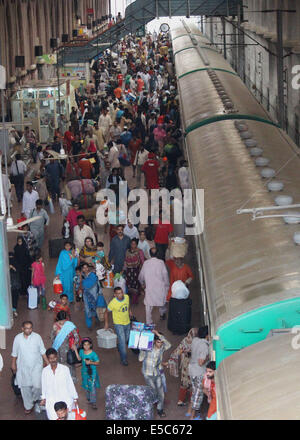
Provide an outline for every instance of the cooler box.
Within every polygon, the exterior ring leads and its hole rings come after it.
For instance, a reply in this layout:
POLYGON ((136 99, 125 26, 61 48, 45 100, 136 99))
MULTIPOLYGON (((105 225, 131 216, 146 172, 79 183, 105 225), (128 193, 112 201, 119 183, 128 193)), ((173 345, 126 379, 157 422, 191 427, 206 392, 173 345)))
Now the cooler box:
POLYGON ((99 329, 98 331, 97 329, 97 339, 98 347, 101 348, 106 348, 108 349, 117 347, 117 335, 110 329, 107 330, 103 329, 99 329))

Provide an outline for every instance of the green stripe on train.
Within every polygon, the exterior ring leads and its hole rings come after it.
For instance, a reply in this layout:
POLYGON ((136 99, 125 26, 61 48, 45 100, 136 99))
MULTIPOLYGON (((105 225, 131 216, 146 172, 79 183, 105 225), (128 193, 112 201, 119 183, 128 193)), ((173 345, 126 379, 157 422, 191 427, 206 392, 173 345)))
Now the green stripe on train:
MULTIPOLYGON (((190 49, 197 49, 197 48, 196 44, 195 46, 190 46, 180 49, 173 54, 174 56, 183 51, 190 49)), ((215 49, 209 47, 203 46, 198 46, 199 48, 204 49, 210 50, 215 52, 219 54, 219 52, 215 49)))
POLYGON ((278 329, 291 328, 296 325, 300 325, 300 298, 296 297, 271 304, 243 314, 232 320, 220 326, 217 331, 213 343, 214 350, 216 354, 216 365, 218 366, 224 359, 245 348, 265 339, 271 330, 278 329))
POLYGON ((183 74, 178 77, 178 79, 180 79, 186 76, 195 72, 201 71, 205 71, 210 70, 220 71, 232 74, 233 75, 237 76, 239 75, 235 72, 230 71, 225 69, 219 68, 207 67, 209 68, 201 68, 192 70, 183 74))
POLYGON ((206 125, 220 121, 227 120, 240 120, 238 119, 252 120, 264 123, 275 126, 275 127, 280 128, 280 126, 274 122, 270 120, 268 120, 258 116, 243 114, 225 114, 223 115, 217 115, 207 119, 201 120, 203 121, 196 122, 188 126, 185 130, 185 136, 187 135, 196 129, 206 125))
POLYGON ((181 37, 193 35, 194 36, 202 37, 202 35, 198 34, 188 33, 186 34, 182 34, 177 36, 173 38, 172 39, 172 40, 176 40, 177 38, 181 38, 181 37))

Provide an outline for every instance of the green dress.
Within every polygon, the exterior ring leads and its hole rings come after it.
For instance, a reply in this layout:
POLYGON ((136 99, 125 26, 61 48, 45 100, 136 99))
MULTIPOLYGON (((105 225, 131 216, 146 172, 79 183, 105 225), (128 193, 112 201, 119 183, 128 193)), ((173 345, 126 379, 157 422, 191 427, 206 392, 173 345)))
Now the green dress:
POLYGON ((88 370, 84 360, 87 359, 91 360, 93 362, 98 362, 99 358, 97 354, 93 351, 89 354, 88 355, 84 354, 84 350, 80 348, 79 355, 82 360, 81 375, 82 373, 82 387, 86 390, 90 392, 92 391, 94 387, 99 388, 100 388, 100 383, 99 376, 97 370, 97 366, 93 365, 90 365, 92 371, 92 375, 90 377, 88 374, 88 370))

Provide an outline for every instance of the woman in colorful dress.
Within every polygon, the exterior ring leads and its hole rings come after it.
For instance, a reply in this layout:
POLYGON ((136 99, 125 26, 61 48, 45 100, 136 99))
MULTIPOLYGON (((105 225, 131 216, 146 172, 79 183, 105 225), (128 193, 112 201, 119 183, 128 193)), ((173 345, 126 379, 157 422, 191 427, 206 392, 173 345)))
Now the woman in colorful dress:
POLYGON ((53 326, 50 337, 52 342, 52 347, 57 351, 58 355, 58 362, 64 365, 69 367, 72 378, 75 384, 76 382, 76 373, 75 366, 67 364, 67 354, 70 348, 72 349, 74 345, 80 345, 80 337, 79 332, 75 325, 70 321, 67 320, 67 313, 64 311, 60 311, 57 315, 56 320, 53 326))
POLYGON ((96 255, 97 254, 97 250, 96 246, 95 246, 92 238, 87 236, 84 242, 84 245, 79 254, 81 262, 84 262, 89 264, 93 264, 93 259, 96 255))
POLYGON ((142 257, 142 251, 138 247, 138 241, 135 237, 131 241, 130 250, 129 248, 126 252, 125 260, 123 268, 124 275, 126 280, 126 284, 131 301, 132 304, 138 304, 138 296, 140 293, 140 284, 138 280, 138 277, 144 261, 142 257))
POLYGON ((79 353, 75 344, 74 344, 73 348, 79 361, 82 361, 81 371, 82 379, 82 386, 86 391, 87 400, 89 404, 91 404, 93 409, 97 410, 96 398, 97 388, 100 388, 100 382, 98 373, 96 368, 99 364, 99 358, 97 354, 93 349, 92 339, 88 338, 83 338, 82 340, 81 347, 79 353))
POLYGON ((74 302, 73 284, 73 280, 75 275, 75 270, 79 263, 79 259, 76 256, 74 247, 71 242, 65 242, 65 249, 61 251, 59 257, 58 262, 56 268, 55 275, 61 280, 63 287, 63 292, 67 295, 70 302, 74 302))
POLYGON ((83 292, 83 296, 85 312, 85 317, 86 325, 91 331, 93 320, 94 316, 96 320, 99 319, 97 315, 97 308, 106 308, 106 303, 102 293, 98 278, 95 272, 92 271, 92 267, 85 263, 82 266, 82 281, 81 281, 83 292))
POLYGON ((189 370, 188 368, 190 360, 192 340, 196 336, 198 332, 198 328, 192 328, 189 332, 187 336, 183 339, 179 345, 172 353, 168 362, 170 375, 177 377, 179 376, 179 369, 181 369, 181 380, 177 406, 185 406, 186 404, 185 399, 186 401, 187 394, 191 386, 191 383, 189 375, 189 370))

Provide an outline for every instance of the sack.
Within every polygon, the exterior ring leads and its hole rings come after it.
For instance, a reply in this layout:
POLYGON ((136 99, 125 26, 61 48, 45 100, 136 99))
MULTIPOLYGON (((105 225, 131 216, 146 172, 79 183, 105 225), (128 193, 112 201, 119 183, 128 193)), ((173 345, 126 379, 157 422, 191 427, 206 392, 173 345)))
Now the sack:
POLYGON ((17 384, 15 384, 16 373, 15 375, 13 372, 11 379, 11 386, 13 390, 15 395, 18 396, 22 395, 21 394, 21 390, 17 384))
POLYGON ((189 290, 186 286, 181 280, 177 280, 172 284, 171 289, 172 293, 171 297, 173 298, 180 299, 184 299, 188 298, 189 294, 190 294, 189 290))
POLYGON ((118 287, 123 289, 124 294, 126 291, 126 282, 123 276, 119 274, 115 274, 114 281, 114 288, 118 287))
POLYGON ((78 203, 80 209, 88 209, 92 208, 95 203, 95 198, 94 194, 81 194, 80 197, 79 195, 75 201, 78 203))
POLYGON ((67 363, 70 365, 74 365, 79 363, 82 361, 79 361, 74 350, 70 349, 69 349, 67 353, 67 363))
POLYGON ((103 282, 103 287, 109 288, 113 288, 114 286, 114 275, 112 271, 112 270, 106 272, 106 277, 104 281, 103 282))
POLYGON ((27 290, 28 294, 28 308, 31 309, 36 309, 38 305, 38 293, 37 288, 33 287, 34 286, 29 286, 27 290))
POLYGON ((131 165, 130 161, 129 161, 123 156, 119 156, 118 158, 120 165, 124 166, 126 167, 131 165))

